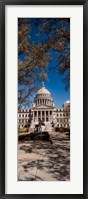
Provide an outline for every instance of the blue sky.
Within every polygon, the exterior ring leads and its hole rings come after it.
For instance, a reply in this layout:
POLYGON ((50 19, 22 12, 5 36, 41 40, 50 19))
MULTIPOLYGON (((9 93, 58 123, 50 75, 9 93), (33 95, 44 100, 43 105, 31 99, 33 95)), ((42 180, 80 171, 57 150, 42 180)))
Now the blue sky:
MULTIPOLYGON (((48 80, 49 81, 45 82, 45 87, 49 90, 51 94, 53 99, 56 106, 57 107, 61 107, 64 101, 70 100, 70 88, 67 92, 64 88, 64 85, 62 81, 63 77, 61 76, 57 73, 51 71, 52 65, 55 66, 56 64, 56 57, 54 52, 52 52, 52 60, 50 61, 48 74, 48 80)), ((32 32, 31 37, 34 42, 35 40, 35 43, 38 43, 41 39, 38 35, 37 37, 36 31, 35 22, 36 19, 32 19, 31 21, 32 25, 32 32)), ((42 83, 38 83, 38 84, 41 88, 42 83)), ((42 37, 42 39, 43 41, 44 34, 42 37)))
MULTIPOLYGON (((61 107, 64 102, 68 100, 70 100, 70 89, 67 91, 65 90, 63 82, 62 83, 63 76, 59 75, 59 73, 55 72, 54 73, 51 69, 53 65, 54 67, 57 63, 57 59, 55 54, 52 50, 51 54, 52 52, 52 59, 50 61, 48 66, 49 68, 47 75, 48 75, 48 81, 45 82, 45 86, 47 90, 48 89, 50 92, 55 104, 57 108, 61 107)), ((30 23, 31 23, 32 30, 31 31, 31 40, 35 43, 39 43, 37 42, 44 41, 42 40, 46 37, 44 36, 46 35, 38 36, 36 29, 36 27, 35 23, 37 19, 33 18, 30 23)), ((41 89, 42 83, 42 82, 38 82, 38 85, 41 89)))
MULTIPOLYGON (((70 93, 69 89, 67 92, 64 88, 64 84, 62 82, 62 77, 57 73, 52 73, 50 70, 48 73, 48 81, 46 82, 45 83, 46 90, 47 89, 49 90, 54 101, 55 105, 57 108, 62 107, 63 102, 70 100, 70 93)), ((43 84, 39 82, 38 84, 41 88, 42 85, 43 84)), ((52 63, 53 65, 53 62, 52 63)))
MULTIPOLYGON (((58 75, 55 74, 55 75, 50 74, 49 77, 49 81, 44 83, 46 84, 45 85, 46 89, 48 89, 49 90, 54 101, 56 107, 58 108, 62 106, 63 102, 70 100, 70 92, 68 91, 67 93, 64 89, 64 87, 61 81, 61 78, 58 78, 58 75)), ((42 83, 41 83, 37 85, 41 86, 39 87, 41 87, 42 83)))

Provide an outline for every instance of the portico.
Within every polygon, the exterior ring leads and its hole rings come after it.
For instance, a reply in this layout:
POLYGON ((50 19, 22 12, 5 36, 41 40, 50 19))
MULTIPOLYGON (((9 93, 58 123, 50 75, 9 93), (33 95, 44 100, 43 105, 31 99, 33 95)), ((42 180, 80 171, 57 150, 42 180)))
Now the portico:
POLYGON ((33 112, 33 122, 39 122, 41 120, 44 122, 51 122, 52 120, 52 114, 53 110, 43 110, 42 108, 42 111, 39 107, 39 110, 33 110, 32 114, 33 112))

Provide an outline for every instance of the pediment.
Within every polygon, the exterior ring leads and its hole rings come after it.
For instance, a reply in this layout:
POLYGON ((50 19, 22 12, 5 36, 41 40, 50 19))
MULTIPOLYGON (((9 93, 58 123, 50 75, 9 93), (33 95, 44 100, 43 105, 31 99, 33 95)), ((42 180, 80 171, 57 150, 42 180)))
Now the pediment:
POLYGON ((54 108, 46 105, 40 105, 32 108, 35 109, 45 109, 54 108))

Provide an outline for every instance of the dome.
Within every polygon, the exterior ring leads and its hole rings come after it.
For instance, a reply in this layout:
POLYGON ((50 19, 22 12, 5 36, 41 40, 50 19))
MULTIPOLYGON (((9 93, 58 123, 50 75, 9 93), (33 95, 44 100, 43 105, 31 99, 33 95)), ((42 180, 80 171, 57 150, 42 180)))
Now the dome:
POLYGON ((37 94, 46 94, 50 95, 50 92, 45 88, 44 83, 44 81, 42 84, 42 88, 38 90, 37 94))
POLYGON ((37 94, 49 94, 50 96, 50 92, 46 89, 44 88, 46 87, 42 87, 42 88, 38 90, 37 94))
POLYGON ((50 92, 45 88, 44 83, 45 82, 42 82, 42 88, 38 90, 34 99, 33 107, 36 108, 34 107, 45 105, 43 106, 54 107, 54 105, 50 92))

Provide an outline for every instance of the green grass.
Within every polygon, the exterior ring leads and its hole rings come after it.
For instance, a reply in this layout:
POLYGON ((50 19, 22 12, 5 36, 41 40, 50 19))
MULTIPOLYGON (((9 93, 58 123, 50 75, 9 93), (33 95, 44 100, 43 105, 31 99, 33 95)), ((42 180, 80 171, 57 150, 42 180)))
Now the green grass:
POLYGON ((27 132, 27 128, 18 128, 18 132, 20 133, 27 132))

